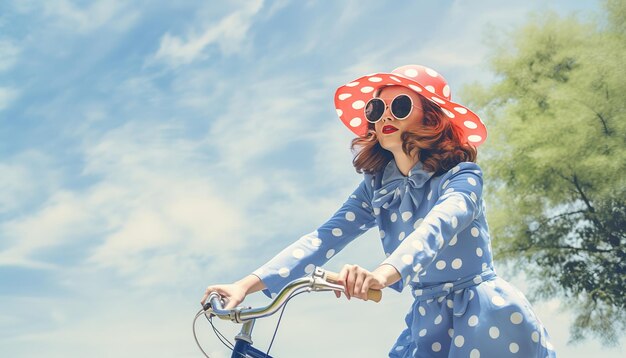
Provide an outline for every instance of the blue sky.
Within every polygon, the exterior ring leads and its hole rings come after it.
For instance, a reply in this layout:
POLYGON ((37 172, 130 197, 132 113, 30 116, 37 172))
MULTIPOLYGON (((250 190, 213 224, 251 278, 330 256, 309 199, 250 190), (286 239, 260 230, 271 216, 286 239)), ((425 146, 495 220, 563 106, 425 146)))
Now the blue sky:
MULTIPOLYGON (((465 83, 493 81, 486 62, 491 35, 506 36, 532 12, 553 11, 590 18, 600 5, 595 1, 332 1, 134 1, 11 0, 0 3, 0 319, 0 345, 5 356, 24 357, 40 352, 46 357, 111 356, 198 357, 189 326, 206 285, 237 280, 254 270, 289 243, 320 225, 336 210, 361 179, 351 167, 350 132, 342 126, 335 113, 332 100, 335 88, 361 75, 412 63, 427 64, 447 76, 454 96, 465 83)), ((297 353, 298 357, 335 356, 383 357, 401 330, 411 296, 387 292, 383 304, 337 300, 330 294, 305 295, 290 303, 273 350, 277 356, 295 356, 300 344, 323 341, 318 352, 297 353)), ((583 347, 567 345, 570 314, 559 310, 559 300, 535 304, 562 357, 585 357, 603 347, 592 340, 583 347)), ((346 262, 374 268, 384 257, 373 229, 327 264, 336 271, 346 262)), ((224 357, 225 350, 204 326, 202 343, 216 357, 224 357)), ((262 348, 268 343, 275 319, 257 323, 256 338, 262 348)), ((527 292, 524 277, 509 277, 504 269, 499 273, 527 292)), ((247 304, 266 304, 264 296, 252 295, 247 304)), ((620 357, 618 348, 602 352, 605 357, 620 357)))

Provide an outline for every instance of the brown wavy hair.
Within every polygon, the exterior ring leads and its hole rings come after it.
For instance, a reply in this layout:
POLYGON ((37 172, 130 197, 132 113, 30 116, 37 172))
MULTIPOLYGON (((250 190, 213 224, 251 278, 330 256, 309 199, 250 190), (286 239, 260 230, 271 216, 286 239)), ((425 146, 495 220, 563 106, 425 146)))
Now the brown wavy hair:
MULTIPOLYGON (((425 98, 419 95, 424 115, 422 121, 415 130, 405 131, 401 137, 403 144, 403 152, 411 156, 417 155, 426 171, 435 172, 435 176, 441 175, 461 162, 475 162, 477 155, 476 147, 461 140, 461 132, 444 114, 438 106, 425 98)), ((393 154, 381 146, 377 138, 373 123, 368 123, 368 131, 365 135, 352 139, 351 148, 356 154, 353 160, 353 165, 358 173, 364 173, 373 174, 383 169, 388 162, 393 158, 393 154)))

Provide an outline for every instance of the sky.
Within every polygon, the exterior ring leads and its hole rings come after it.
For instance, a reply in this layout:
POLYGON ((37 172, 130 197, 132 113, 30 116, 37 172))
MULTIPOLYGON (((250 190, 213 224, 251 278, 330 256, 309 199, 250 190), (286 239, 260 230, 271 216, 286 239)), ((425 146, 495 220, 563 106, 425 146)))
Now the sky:
MULTIPOLYGON (((146 1, 7 0, 0 2, 0 348, 4 357, 83 357, 200 357, 190 327, 206 285, 233 282, 247 275, 300 236, 317 228, 335 212, 362 179, 352 168, 349 146, 352 135, 337 118, 332 100, 336 88, 366 73, 390 71, 401 65, 416 63, 433 67, 447 78, 454 97, 466 83, 494 81, 487 62, 493 35, 505 37, 533 13, 549 11, 591 19, 600 9, 597 1, 538 0, 410 1, 146 1)), ((351 356, 383 357, 401 332, 411 301, 410 294, 385 291, 381 304, 336 298, 330 292, 301 295, 289 303, 272 350, 277 357, 351 356)), ((620 357, 620 348, 609 349, 592 339, 579 346, 568 344, 571 315, 557 300, 534 302, 535 310, 546 326, 560 357, 585 357, 600 351, 603 357, 620 357)), ((370 230, 328 263, 327 269, 339 271, 343 264, 353 263, 372 269, 385 258, 375 230, 370 230)), ((204 323, 198 323, 201 344, 214 358, 227 357, 227 351, 204 323)), ((278 317, 258 321, 253 335, 260 348, 267 347, 278 317)), ((503 269, 497 273, 527 293, 529 287, 523 276, 511 276, 503 269)), ((261 306, 269 301, 259 293, 246 298, 245 305, 261 306)), ((217 325, 232 338, 239 327, 220 321, 217 325)))

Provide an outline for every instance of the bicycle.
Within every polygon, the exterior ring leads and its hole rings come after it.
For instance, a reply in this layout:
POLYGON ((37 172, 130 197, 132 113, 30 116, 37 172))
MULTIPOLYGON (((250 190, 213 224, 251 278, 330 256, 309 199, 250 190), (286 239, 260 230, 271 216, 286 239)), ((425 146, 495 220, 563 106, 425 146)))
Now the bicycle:
MULTIPOLYGON (((197 319, 202 315, 206 317, 220 341, 232 350, 231 358, 272 358, 269 353, 282 317, 282 311, 271 342, 266 352, 261 351, 253 346, 252 332, 256 319, 271 316, 283 307, 283 313, 285 306, 289 300, 299 294, 313 291, 317 292, 332 291, 345 292, 344 285, 338 284, 338 274, 316 267, 312 274, 292 281, 285 286, 267 306, 258 308, 246 307, 239 307, 229 310, 223 308, 224 302, 218 293, 212 292, 204 306, 195 316, 192 327, 195 341, 204 356, 209 357, 198 341, 195 329, 197 319), (235 344, 233 345, 214 327, 212 320, 213 316, 224 320, 228 320, 243 325, 239 333, 235 337, 235 344)), ((371 289, 368 292, 368 299, 378 303, 382 297, 382 291, 371 289)))

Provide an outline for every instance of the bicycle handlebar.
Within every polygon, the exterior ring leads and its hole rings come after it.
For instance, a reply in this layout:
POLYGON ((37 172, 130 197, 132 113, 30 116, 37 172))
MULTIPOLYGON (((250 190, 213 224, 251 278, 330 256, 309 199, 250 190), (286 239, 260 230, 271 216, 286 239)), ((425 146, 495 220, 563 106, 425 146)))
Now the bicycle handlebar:
MULTIPOLYGON (((203 308, 204 314, 208 313, 224 320, 228 319, 234 322, 239 323, 264 317, 270 316, 279 310, 295 293, 305 291, 338 291, 345 292, 344 286, 337 283, 338 277, 337 273, 326 271, 320 267, 316 267, 312 275, 294 280, 287 284, 269 305, 260 308, 244 307, 239 307, 229 310, 224 309, 221 297, 217 292, 213 292, 209 295, 208 302, 203 308)), ((382 297, 382 291, 371 289, 368 292, 368 300, 379 302, 382 297)))

